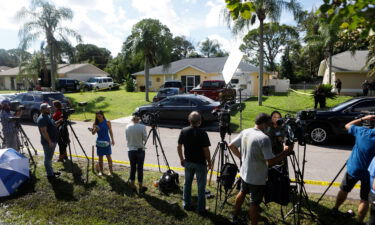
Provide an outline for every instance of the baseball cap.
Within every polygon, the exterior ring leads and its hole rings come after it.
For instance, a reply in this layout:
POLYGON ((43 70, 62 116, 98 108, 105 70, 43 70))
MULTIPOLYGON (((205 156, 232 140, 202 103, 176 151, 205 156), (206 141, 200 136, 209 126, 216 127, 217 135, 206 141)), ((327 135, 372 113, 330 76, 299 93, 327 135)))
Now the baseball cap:
POLYGON ((11 102, 7 99, 6 99, 2 101, 1 104, 10 104, 11 102))
POLYGON ((47 108, 51 108, 51 106, 47 103, 42 103, 40 106, 40 110, 47 109, 47 108))

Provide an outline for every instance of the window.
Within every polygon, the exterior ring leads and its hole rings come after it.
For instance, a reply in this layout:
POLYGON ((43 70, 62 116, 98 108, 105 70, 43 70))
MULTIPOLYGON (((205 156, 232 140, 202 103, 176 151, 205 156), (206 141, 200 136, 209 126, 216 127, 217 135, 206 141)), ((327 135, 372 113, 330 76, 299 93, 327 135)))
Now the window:
POLYGON ((13 99, 16 101, 22 101, 22 99, 24 95, 18 95, 13 99))
POLYGON ((169 106, 174 105, 174 98, 167 98, 163 100, 159 103, 164 106, 169 106))
POLYGON ((161 80, 158 76, 156 79, 156 82, 160 82, 161 80))
POLYGON ((189 99, 183 98, 175 98, 175 105, 178 106, 190 106, 190 103, 189 99))
POLYGON ((34 97, 30 95, 24 95, 23 101, 34 101, 34 97))
POLYGON ((239 79, 231 79, 231 83, 234 84, 238 84, 239 83, 239 79))
POLYGON ((375 111, 375 101, 374 101, 368 100, 370 101, 364 101, 357 104, 353 106, 353 110, 354 112, 369 111, 375 111))
POLYGON ((67 80, 67 84, 74 84, 75 83, 74 80, 67 80))

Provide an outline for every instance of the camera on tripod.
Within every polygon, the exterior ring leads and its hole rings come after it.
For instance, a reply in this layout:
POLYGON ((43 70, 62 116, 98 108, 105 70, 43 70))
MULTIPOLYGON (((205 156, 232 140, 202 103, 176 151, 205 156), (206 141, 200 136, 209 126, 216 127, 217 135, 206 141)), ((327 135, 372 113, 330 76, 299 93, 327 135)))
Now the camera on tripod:
POLYGON ((20 103, 21 102, 15 101, 11 101, 9 107, 10 105, 10 110, 14 112, 16 112, 20 111, 25 110, 25 106, 20 103))
POLYGON ((62 116, 64 120, 67 120, 71 114, 75 113, 75 109, 67 107, 66 107, 62 109, 62 116))
POLYGON ((285 134, 286 142, 285 140, 286 145, 291 145, 297 141, 299 145, 304 146, 306 145, 306 139, 304 130, 305 126, 301 117, 294 118, 289 114, 288 114, 283 118, 278 119, 277 124, 284 132, 285 134))
MULTIPOLYGON (((367 128, 371 129, 375 128, 375 120, 363 120, 362 122, 362 126, 367 128)), ((375 115, 375 111, 362 111, 361 114, 355 119, 358 119, 368 115, 375 115)))
POLYGON ((230 113, 230 106, 228 102, 227 102, 223 104, 223 107, 214 109, 211 113, 215 116, 217 116, 219 122, 220 134, 222 138, 223 139, 227 133, 231 136, 230 123, 231 118, 230 113))

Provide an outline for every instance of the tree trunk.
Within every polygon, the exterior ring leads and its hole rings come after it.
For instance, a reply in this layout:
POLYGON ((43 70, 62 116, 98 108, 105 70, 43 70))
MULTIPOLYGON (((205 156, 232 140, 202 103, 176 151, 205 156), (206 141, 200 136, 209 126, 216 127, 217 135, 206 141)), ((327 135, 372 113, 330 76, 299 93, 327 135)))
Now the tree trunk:
POLYGON ((56 72, 56 63, 54 57, 54 46, 52 42, 50 41, 48 42, 49 46, 50 56, 49 54, 51 69, 50 74, 51 72, 51 77, 50 81, 51 83, 51 87, 52 91, 55 91, 56 72))
POLYGON ((264 20, 262 19, 260 19, 259 34, 260 38, 259 55, 259 77, 258 82, 259 80, 258 97, 258 105, 261 106, 262 106, 263 84, 263 75, 264 57, 264 48, 263 44, 264 40, 263 36, 264 24, 263 25, 264 20))
POLYGON ((329 84, 331 84, 332 80, 332 52, 330 52, 329 55, 329 84))
POLYGON ((149 101, 149 62, 147 56, 145 56, 145 62, 144 66, 145 72, 145 99, 148 103, 149 101))

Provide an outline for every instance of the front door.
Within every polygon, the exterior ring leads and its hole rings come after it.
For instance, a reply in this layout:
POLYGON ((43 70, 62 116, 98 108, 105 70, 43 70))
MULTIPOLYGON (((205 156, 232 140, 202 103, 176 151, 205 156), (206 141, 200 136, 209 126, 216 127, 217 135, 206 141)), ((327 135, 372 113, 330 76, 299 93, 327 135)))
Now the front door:
POLYGON ((188 76, 181 76, 181 80, 183 84, 185 87, 185 91, 188 92, 195 87, 200 83, 200 77, 199 75, 193 76, 195 75, 190 75, 188 76))

